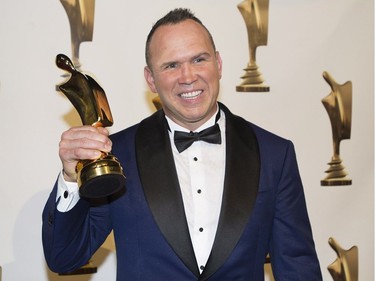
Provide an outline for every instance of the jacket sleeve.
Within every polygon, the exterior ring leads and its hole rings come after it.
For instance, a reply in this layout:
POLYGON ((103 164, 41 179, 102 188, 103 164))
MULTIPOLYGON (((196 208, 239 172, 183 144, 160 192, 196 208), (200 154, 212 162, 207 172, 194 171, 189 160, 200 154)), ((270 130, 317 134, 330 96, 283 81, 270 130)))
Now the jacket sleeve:
POLYGON ((276 199, 275 214, 272 231, 272 236, 270 246, 270 254, 273 273, 276 280, 285 281, 297 280, 310 281, 322 281, 320 266, 315 249, 310 222, 308 216, 303 188, 299 172, 294 148, 292 143, 288 140, 288 144, 285 150, 285 156, 281 172, 276 191, 276 199))
POLYGON ((57 209, 56 195, 57 191, 57 181, 45 205, 42 216, 42 238, 44 253, 47 264, 52 271, 59 273, 69 272, 73 270, 77 269, 87 263, 90 258, 106 239, 112 228, 108 212, 108 204, 93 204, 84 199, 80 199, 76 205, 69 212, 59 212, 57 209))

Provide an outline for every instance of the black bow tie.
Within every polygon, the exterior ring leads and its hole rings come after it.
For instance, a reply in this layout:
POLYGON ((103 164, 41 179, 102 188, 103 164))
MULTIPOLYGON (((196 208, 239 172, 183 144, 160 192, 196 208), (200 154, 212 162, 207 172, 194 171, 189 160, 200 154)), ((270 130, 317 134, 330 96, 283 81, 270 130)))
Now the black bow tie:
POLYGON ((210 127, 199 132, 192 132, 192 131, 189 133, 185 132, 177 131, 174 132, 174 141, 177 148, 177 149, 180 153, 189 147, 196 141, 204 141, 210 143, 217 144, 221 144, 221 135, 219 125, 216 123, 214 126, 210 127))

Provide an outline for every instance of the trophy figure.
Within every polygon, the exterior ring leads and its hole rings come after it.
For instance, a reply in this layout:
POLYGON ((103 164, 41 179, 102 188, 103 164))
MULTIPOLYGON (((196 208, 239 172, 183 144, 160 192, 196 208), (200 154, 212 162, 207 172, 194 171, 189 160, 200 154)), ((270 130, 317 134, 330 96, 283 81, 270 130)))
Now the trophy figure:
MULTIPOLYGON (((93 78, 78 71, 70 59, 62 53, 56 56, 56 65, 60 68, 70 73, 70 77, 68 81, 58 86, 60 90, 72 103, 78 112, 82 121, 83 125, 91 125, 95 127, 107 127, 113 125, 113 120, 107 99, 104 91, 93 78)), ((87 198, 102 198, 113 194, 125 189, 125 177, 120 163, 112 154, 103 152, 100 158, 96 160, 80 160, 77 165, 77 181, 79 188, 80 195, 87 198)))
POLYGON ((95 0, 60 0, 67 13, 70 25, 71 37, 72 59, 74 65, 78 70, 81 66, 79 59, 79 49, 81 42, 92 41, 93 35, 94 16, 95 8, 95 0))
POLYGON ((345 250, 336 242, 334 238, 330 237, 328 241, 331 247, 336 253, 338 257, 335 261, 328 266, 328 270, 333 278, 334 281, 358 281, 358 247, 356 246, 351 247, 349 250, 345 250))
POLYGON ((245 70, 245 74, 241 77, 243 80, 241 84, 235 87, 237 92, 269 92, 270 88, 264 84, 264 80, 261 73, 258 69, 256 61, 256 47, 263 45, 267 45, 268 29, 268 14, 269 0, 245 0, 237 5, 237 6, 245 21, 247 29, 250 60, 245 70))
POLYGON ((344 139, 350 139, 351 129, 352 107, 352 83, 349 81, 341 85, 335 82, 331 75, 324 71, 323 77, 330 86, 332 90, 329 95, 322 99, 322 102, 329 116, 332 128, 333 144, 333 155, 328 165, 330 165, 329 169, 325 171, 327 175, 325 179, 321 180, 321 186, 350 185, 352 184, 352 180, 346 177, 348 173, 345 171, 345 167, 342 165, 342 161, 340 157, 340 142, 344 139))

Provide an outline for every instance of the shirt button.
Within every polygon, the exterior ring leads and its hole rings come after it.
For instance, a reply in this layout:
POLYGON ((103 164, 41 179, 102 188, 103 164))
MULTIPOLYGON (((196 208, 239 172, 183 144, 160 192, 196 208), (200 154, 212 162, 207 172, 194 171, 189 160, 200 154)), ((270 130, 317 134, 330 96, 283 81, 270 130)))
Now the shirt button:
POLYGON ((201 188, 200 190, 199 188, 197 191, 198 194, 201 194, 202 192, 201 188))
POLYGON ((203 232, 204 229, 201 227, 199 229, 200 232, 203 232))
POLYGON ((194 161, 198 161, 198 158, 196 157, 193 158, 194 161))
POLYGON ((68 191, 64 191, 63 195, 65 199, 67 198, 69 194, 68 191))
POLYGON ((203 271, 205 267, 202 265, 201 264, 200 269, 203 271))

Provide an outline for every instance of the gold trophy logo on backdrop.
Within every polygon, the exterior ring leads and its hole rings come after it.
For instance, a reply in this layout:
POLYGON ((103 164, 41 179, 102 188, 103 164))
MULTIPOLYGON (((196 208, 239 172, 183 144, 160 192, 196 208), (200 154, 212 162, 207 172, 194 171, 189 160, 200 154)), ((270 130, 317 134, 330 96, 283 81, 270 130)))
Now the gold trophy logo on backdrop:
POLYGON ((74 65, 78 70, 81 66, 79 59, 79 49, 82 42, 88 41, 92 41, 93 35, 94 18, 95 10, 95 0, 60 0, 67 14, 70 24, 71 38, 72 60, 74 65))
POLYGON ((347 185, 352 185, 352 180, 346 177, 348 174, 345 170, 340 157, 340 141, 346 139, 350 139, 351 131, 352 107, 352 83, 349 81, 341 85, 336 82, 328 72, 324 72, 323 77, 330 86, 332 91, 329 95, 322 99, 322 102, 329 116, 332 128, 333 146, 333 155, 330 162, 328 163, 329 169, 325 171, 327 175, 325 179, 321 180, 321 186, 347 185))
POLYGON ((241 84, 235 87, 237 92, 269 92, 270 88, 264 84, 264 80, 256 62, 256 50, 258 46, 267 45, 268 33, 268 28, 269 0, 245 0, 237 5, 237 6, 243 17, 246 24, 247 29, 250 60, 245 69, 245 74, 241 77, 243 80, 241 84))
MULTIPOLYGON (((56 65, 60 68, 70 73, 70 79, 57 87, 64 93, 74 106, 80 115, 83 125, 91 125, 95 127, 107 127, 113 125, 113 120, 109 105, 104 91, 96 81, 91 77, 77 70, 70 59, 61 53, 56 58, 56 65)), ((87 198, 102 198, 113 194, 125 188, 125 177, 121 165, 115 156, 110 153, 102 153, 100 158, 96 160, 83 160, 79 161, 76 169, 78 174, 77 179, 80 195, 87 198)))
POLYGON ((335 239, 331 237, 328 242, 331 247, 337 254, 337 259, 332 263, 328 266, 328 270, 332 277, 334 281, 358 281, 358 247, 356 246, 351 247, 349 250, 344 250, 338 243, 335 239))

